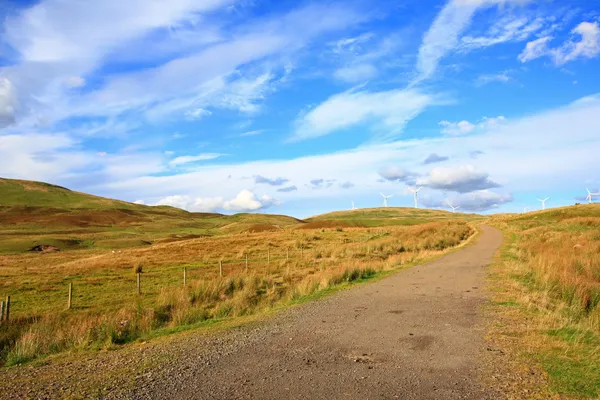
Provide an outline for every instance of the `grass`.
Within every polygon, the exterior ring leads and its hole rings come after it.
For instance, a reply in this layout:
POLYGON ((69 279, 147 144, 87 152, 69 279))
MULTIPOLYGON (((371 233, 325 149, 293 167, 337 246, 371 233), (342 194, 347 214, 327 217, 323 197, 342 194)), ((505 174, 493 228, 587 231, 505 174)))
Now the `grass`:
MULTIPOLYGON (((395 210, 396 216, 389 225, 372 228, 359 222, 350 225, 326 218, 307 222, 283 216, 247 214, 228 216, 213 214, 196 214, 174 209, 149 207, 130 204, 125 208, 106 199, 91 198, 92 204, 103 199, 103 208, 93 209, 80 196, 85 194, 65 194, 67 201, 58 209, 55 202, 49 201, 50 206, 28 205, 26 210, 14 202, 29 201, 30 192, 46 190, 26 181, 24 190, 10 190, 7 199, 0 198, 0 236, 4 252, 0 252, 0 296, 12 295, 11 323, 0 325, 0 363, 7 365, 21 364, 47 355, 82 350, 109 348, 142 339, 225 320, 248 317, 275 308, 297 303, 332 290, 352 284, 442 253, 462 243, 473 234, 473 228, 458 215, 440 212, 438 221, 426 223, 424 216, 418 225, 396 223, 407 211, 395 210), (25 251, 34 244, 55 244, 62 252, 38 254, 25 251), (68 283, 73 283, 73 308, 66 311, 68 283), (135 269, 141 265, 141 295, 137 294, 135 269), (223 268, 223 277, 219 271, 219 261, 223 268), (183 285, 184 267, 187 283, 183 285), (246 254, 249 260, 248 269, 245 264, 246 254)), ((369 219, 370 212, 353 214, 358 221, 369 219)), ((48 191, 62 196, 67 189, 48 187, 48 191)))
POLYGON ((600 207, 596 205, 579 205, 577 206, 519 215, 492 217, 491 222, 506 232, 506 242, 500 260, 494 268, 491 283, 495 293, 492 305, 498 314, 507 317, 508 324, 496 330, 495 335, 519 337, 518 351, 527 359, 540 365, 547 375, 549 386, 553 392, 578 398, 597 398, 600 394, 600 293, 600 207))

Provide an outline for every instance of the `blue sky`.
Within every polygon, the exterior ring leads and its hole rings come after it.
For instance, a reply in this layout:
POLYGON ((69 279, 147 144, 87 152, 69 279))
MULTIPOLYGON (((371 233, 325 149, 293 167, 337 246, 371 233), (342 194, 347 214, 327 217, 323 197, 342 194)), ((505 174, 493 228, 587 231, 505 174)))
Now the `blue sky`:
POLYGON ((0 176, 46 181, 89 193, 148 204, 167 204, 195 211, 280 213, 303 217, 334 210, 382 205, 381 192, 391 196, 390 206, 413 206, 413 197, 408 187, 423 186, 418 196, 421 207, 448 208, 448 203, 471 212, 508 212, 541 208, 537 198, 550 197, 547 207, 584 202, 587 188, 600 193, 598 166, 600 143, 600 4, 593 1, 464 0, 442 1, 377 1, 144 0, 88 2, 73 0, 3 1, 0 7, 0 176))

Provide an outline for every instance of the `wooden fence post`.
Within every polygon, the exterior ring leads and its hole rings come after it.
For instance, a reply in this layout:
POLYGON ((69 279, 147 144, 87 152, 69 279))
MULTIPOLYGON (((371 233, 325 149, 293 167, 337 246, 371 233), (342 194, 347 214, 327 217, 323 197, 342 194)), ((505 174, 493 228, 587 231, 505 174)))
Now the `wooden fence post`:
POLYGON ((138 295, 141 295, 141 274, 139 271, 137 274, 137 285, 138 295))
POLYGON ((70 310, 72 306, 72 282, 69 283, 68 292, 68 309, 70 310))
POLYGON ((219 261, 219 272, 221 277, 223 276, 222 261, 219 261))
POLYGON ((245 264, 246 272, 248 269, 248 254, 246 254, 245 264))
POLYGON ((5 308, 6 308, 5 315, 5 319, 8 323, 10 315, 10 296, 7 296, 5 308))
POLYGON ((268 255, 267 253, 268 257, 268 263, 270 266, 270 248, 268 248, 268 255))
POLYGON ((185 288, 186 285, 186 267, 184 267, 183 270, 183 284, 185 288))
POLYGON ((0 322, 4 320, 5 307, 5 303, 6 302, 2 301, 0 303, 0 322))

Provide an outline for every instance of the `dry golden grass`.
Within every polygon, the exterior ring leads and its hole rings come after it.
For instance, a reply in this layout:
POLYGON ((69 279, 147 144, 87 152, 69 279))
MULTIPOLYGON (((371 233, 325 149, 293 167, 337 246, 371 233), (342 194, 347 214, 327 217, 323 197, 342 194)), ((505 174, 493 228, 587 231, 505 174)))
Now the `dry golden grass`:
POLYGON ((210 238, 200 238, 111 252, 94 249, 45 254, 19 254, 0 256, 0 275, 7 277, 0 287, 0 295, 11 294, 13 298, 13 322, 0 328, 2 359, 12 365, 44 355, 79 348, 100 348, 143 338, 160 330, 256 313, 274 306, 291 303, 329 288, 364 279, 443 252, 461 243, 473 234, 473 229, 465 222, 436 222, 420 225, 371 228, 344 228, 309 230, 286 229, 276 232, 243 233, 210 238), (66 310, 66 289, 69 282, 74 284, 74 309, 66 310), (135 267, 142 264, 142 295, 137 295, 135 267), (183 285, 183 269, 186 268, 187 284, 183 285), (224 268, 220 277, 219 261, 224 268), (248 269, 245 264, 246 254, 249 260, 248 269))
POLYGON ((494 300, 496 316, 503 324, 493 329, 498 340, 507 344, 526 355, 528 359, 541 366, 547 375, 551 389, 556 393, 570 395, 579 398, 597 398, 600 394, 600 302, 600 208, 597 204, 579 206, 520 215, 493 217, 492 222, 506 232, 508 240, 502 258, 494 268, 492 283, 496 293, 494 300))

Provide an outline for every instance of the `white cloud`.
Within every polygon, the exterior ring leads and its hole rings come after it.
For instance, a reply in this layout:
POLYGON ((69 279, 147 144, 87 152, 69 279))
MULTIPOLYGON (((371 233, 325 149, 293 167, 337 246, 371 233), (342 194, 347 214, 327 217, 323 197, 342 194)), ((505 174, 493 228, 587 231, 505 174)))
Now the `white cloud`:
POLYGON ((455 122, 445 121, 440 121, 439 124, 442 128, 441 133, 445 135, 458 136, 468 134, 478 130, 494 129, 505 123, 506 119, 503 115, 496 117, 483 117, 478 123, 472 123, 466 120, 455 122))
POLYGON ((238 194, 234 199, 227 201, 223 204, 223 208, 227 210, 238 211, 254 211, 272 206, 279 204, 276 200, 267 195, 263 195, 260 199, 257 199, 255 194, 248 190, 241 190, 238 194))
POLYGON ((572 30, 572 34, 578 36, 578 40, 571 38, 560 46, 556 48, 551 48, 549 44, 553 38, 549 36, 543 37, 528 43, 518 58, 523 63, 542 57, 547 56, 551 57, 555 65, 563 65, 579 58, 594 58, 600 54, 600 24, 597 22, 582 22, 572 30))
POLYGON ((187 110, 217 108, 252 113, 260 111, 260 102, 279 85, 290 70, 286 57, 291 57, 317 37, 346 27, 368 18, 351 7, 332 4, 311 4, 288 12, 232 24, 221 14, 212 12, 225 8, 231 0, 211 0, 200 2, 189 0, 175 0, 169 4, 150 0, 133 0, 129 2, 110 0, 83 5, 73 0, 45 0, 12 16, 5 22, 6 34, 1 39, 20 56, 17 62, 3 69, 6 76, 18 89, 17 100, 27 115, 19 115, 18 125, 36 127, 42 119, 49 124, 72 117, 92 117, 125 118, 138 122, 146 117, 154 122, 160 118, 175 117, 184 118, 187 110), (155 44, 156 39, 179 49, 173 53, 148 55, 144 62, 154 67, 131 69, 105 75, 83 91, 72 91, 65 83, 72 77, 91 76, 105 66, 113 67, 120 62, 119 55, 155 44), (202 37, 208 32, 213 39, 191 46, 180 46, 180 26, 184 26, 187 36, 202 37), (215 25, 227 26, 227 32, 215 37, 215 25), (210 13, 210 24, 204 17, 210 13), (110 20, 110 29, 105 28, 110 20))
POLYGON ((398 137, 407 123, 418 115, 428 106, 443 103, 440 97, 423 93, 415 89, 397 89, 383 92, 353 91, 345 92, 335 95, 300 117, 296 122, 296 130, 291 140, 303 140, 323 136, 367 122, 372 122, 374 126, 375 141, 389 141, 398 137))
POLYGON ((143 200, 138 200, 134 201, 134 204, 145 205, 145 201, 143 200))
POLYGON ((227 201, 222 197, 195 197, 187 195, 172 195, 161 199, 152 205, 166 205, 179 208, 193 212, 214 212, 221 209, 240 212, 256 211, 279 205, 278 201, 270 196, 265 194, 259 198, 251 191, 244 189, 237 194, 233 199, 227 201))
POLYGON ((5 23, 4 40, 17 50, 25 60, 35 62, 65 62, 95 59, 112 50, 118 45, 131 39, 137 38, 156 28, 173 26, 177 21, 194 18, 194 13, 211 11, 232 2, 228 0, 211 0, 199 2, 190 0, 173 0, 168 2, 141 0, 120 1, 116 0, 104 0, 100 2, 86 3, 75 0, 45 0, 13 16, 9 16, 5 23))
POLYGON ((66 78, 64 82, 67 87, 71 89, 84 87, 87 81, 83 78, 79 76, 72 76, 67 78, 66 78))
POLYGON ((517 16, 510 14, 499 20, 489 28, 485 35, 476 37, 466 35, 462 37, 459 47, 460 51, 470 51, 503 43, 513 41, 521 41, 525 40, 535 33, 541 30, 550 22, 541 17, 531 18, 524 16, 517 16))
POLYGON ((14 93, 14 89, 12 83, 6 78, 0 76, 0 128, 5 127, 14 123, 15 119, 16 98, 14 93))
MULTIPOLYGON (((533 192, 552 196, 558 185, 564 191, 573 189, 578 192, 590 176, 590 165, 596 165, 600 146, 600 94, 583 98, 569 105, 520 118, 512 118, 495 128, 476 130, 470 135, 433 137, 421 139, 412 139, 377 145, 367 145, 351 150, 287 159, 276 159, 223 164, 211 164, 195 170, 185 170, 176 174, 159 174, 168 162, 163 154, 143 153, 117 157, 110 154, 105 157, 79 152, 77 143, 63 135, 43 135, 24 137, 0 136, 0 176, 45 180, 81 191, 128 200, 142 199, 151 204, 174 193, 192 198, 192 207, 196 198, 213 198, 217 195, 227 199, 234 199, 247 182, 241 182, 239 177, 257 175, 273 177, 273 171, 294 183, 307 182, 325 174, 338 183, 349 181, 355 184, 354 188, 344 189, 336 184, 326 190, 313 190, 303 184, 283 195, 287 200, 280 211, 296 215, 302 214, 302 205, 310 205, 314 211, 322 210, 349 196, 363 204, 380 204, 377 195, 379 191, 392 194, 398 183, 382 180, 377 172, 390 165, 403 165, 421 177, 428 177, 429 165, 424 165, 423 160, 433 153, 440 152, 450 159, 443 164, 451 169, 471 164, 477 171, 485 171, 493 182, 500 184, 510 193, 533 192), (85 169, 92 163, 100 170, 100 175, 94 170, 85 169), (31 143, 44 143, 44 147, 32 146, 31 143), (480 154, 484 156, 472 159, 470 154, 480 154)), ((265 186, 263 194, 276 197, 278 187, 265 186)), ((433 193, 440 189, 430 189, 422 192, 433 193)))
POLYGON ((169 162, 169 166, 174 167, 181 165, 195 162, 199 161, 203 161, 215 159, 223 155, 219 153, 203 153, 195 156, 180 156, 173 159, 169 162))
POLYGON ((197 108, 189 110, 185 113, 186 117, 191 120, 200 120, 204 118, 205 117, 212 115, 212 112, 208 110, 201 108, 197 108))
POLYGON ((439 124, 442 128, 441 132, 446 135, 454 135, 454 136, 467 134, 471 132, 475 129, 475 125, 465 120, 458 122, 452 122, 444 120, 439 122, 439 124))
POLYGON ((379 174, 382 178, 388 181, 403 182, 408 182, 408 181, 412 182, 417 174, 408 170, 404 168, 393 165, 380 169, 379 174))
MULTIPOLYGON (((469 26, 473 17, 478 10, 500 4, 503 5, 512 3, 516 4, 528 2, 525 0, 450 0, 438 14, 434 22, 424 36, 418 55, 417 66, 418 75, 416 82, 426 79, 432 76, 436 70, 441 59, 450 52, 458 48, 460 44, 459 39, 462 34, 469 26)), ((485 40, 479 40, 479 45, 484 45, 485 40)), ((488 39, 488 46, 492 44, 488 39)))
POLYGON ((264 130, 251 130, 253 131, 248 131, 240 134, 239 137, 244 137, 255 136, 263 134, 266 131, 264 130))
POLYGON ((548 54, 548 44, 553 38, 549 36, 546 36, 527 43, 525 49, 519 54, 518 59, 523 63, 530 61, 548 54))
POLYGON ((426 177, 417 179, 417 185, 426 186, 430 188, 442 190, 448 190, 463 193, 492 188, 500 186, 490 179, 488 174, 475 168, 471 165, 465 165, 466 166, 444 168, 444 167, 433 168, 426 177))
POLYGON ((196 212, 213 212, 223 207, 224 201, 221 197, 214 197, 210 198, 196 198, 193 203, 193 205, 190 210, 196 212))
POLYGON ((368 80, 376 76, 378 72, 377 68, 371 64, 358 64, 340 68, 335 71, 334 76, 337 79, 345 82, 354 83, 368 80))
POLYGON ((477 86, 482 86, 494 82, 507 83, 513 80, 508 71, 505 71, 500 73, 494 74, 483 74, 478 76, 475 82, 477 86))
POLYGON ((421 200, 424 205, 428 207, 443 208, 448 208, 448 203, 455 207, 459 207, 460 212, 480 212, 498 208, 502 205, 513 201, 514 199, 511 194, 501 194, 486 190, 479 190, 473 192, 459 195, 444 199, 444 198, 423 196, 421 200))

